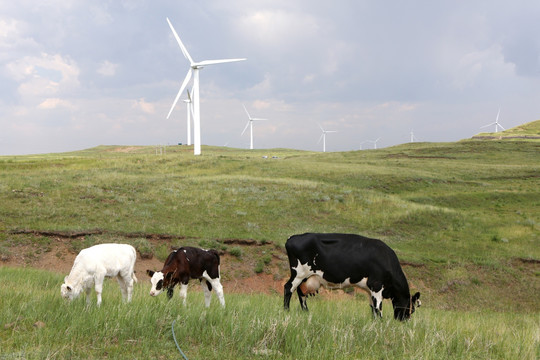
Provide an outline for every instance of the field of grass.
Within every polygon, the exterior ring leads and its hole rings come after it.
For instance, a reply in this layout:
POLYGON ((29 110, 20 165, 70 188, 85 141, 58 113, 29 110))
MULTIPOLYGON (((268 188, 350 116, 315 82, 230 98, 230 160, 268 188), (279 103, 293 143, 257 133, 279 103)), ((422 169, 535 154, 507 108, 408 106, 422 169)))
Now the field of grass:
MULTIPOLYGON (((164 298, 148 299, 146 285, 138 285, 133 306, 121 305, 116 284, 104 296, 104 307, 84 309, 84 300, 67 306, 60 298, 58 289, 64 274, 0 267, 0 328, 2 356, 14 358, 78 358, 87 356, 101 358, 178 358, 170 332, 171 322, 176 319, 175 331, 191 358, 455 358, 539 358, 540 234, 540 141, 463 141, 455 143, 414 143, 384 149, 335 153, 320 153, 278 149, 252 151, 204 146, 202 156, 194 157, 189 146, 168 146, 166 154, 158 155, 153 147, 103 146, 73 153, 0 157, 0 262, 18 255, 22 244, 36 251, 23 255, 28 259, 53 250, 52 237, 29 232, 98 232, 72 241, 72 252, 95 242, 114 241, 132 242, 161 258, 168 248, 144 241, 149 234, 171 235, 175 246, 185 243, 221 246, 238 263, 260 257, 261 272, 269 255, 223 245, 226 239, 241 239, 275 243, 280 249, 291 234, 307 232, 350 232, 380 238, 396 250, 414 291, 421 290, 424 305, 405 325, 390 319, 388 308, 384 321, 372 322, 366 299, 330 301, 310 298, 310 314, 301 314, 294 305, 289 313, 282 312, 282 295, 263 296, 226 294, 228 306, 224 313, 216 306, 205 311, 201 294, 191 292, 187 310, 164 298), (126 345, 133 351, 124 355, 126 345)), ((222 268, 224 278, 238 275, 230 269, 222 268)))
POLYGON ((366 298, 328 301, 320 299, 311 300, 310 313, 299 311, 299 306, 292 306, 288 313, 281 309, 281 296, 226 294, 227 307, 223 311, 214 296, 212 306, 206 310, 201 292, 189 292, 187 307, 183 308, 177 295, 169 302, 165 295, 155 298, 149 297, 147 286, 136 284, 133 303, 123 304, 118 287, 113 280, 105 282, 102 307, 87 306, 83 298, 67 303, 59 295, 59 288, 62 278, 60 274, 28 269, 0 268, 0 311, 2 322, 0 328, 2 359, 96 358, 131 359, 179 359, 180 355, 173 340, 171 326, 174 320, 174 332, 180 347, 189 359, 379 359, 384 358, 417 359, 536 359, 539 354, 539 313, 526 316, 511 313, 447 311, 420 308, 411 321, 402 323, 392 320, 388 310, 385 319, 372 320, 366 298))

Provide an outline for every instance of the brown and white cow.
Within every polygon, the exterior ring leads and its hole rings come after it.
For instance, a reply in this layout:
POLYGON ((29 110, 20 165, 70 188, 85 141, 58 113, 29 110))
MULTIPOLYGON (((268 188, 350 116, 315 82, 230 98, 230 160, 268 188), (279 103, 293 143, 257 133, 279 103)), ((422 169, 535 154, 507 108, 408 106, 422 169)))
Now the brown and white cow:
POLYGON ((161 270, 156 272, 147 269, 147 273, 151 278, 151 285, 150 296, 157 296, 166 288, 169 299, 173 297, 173 290, 176 284, 180 283, 180 296, 183 300, 184 307, 186 302, 188 283, 190 279, 199 279, 204 290, 205 302, 206 307, 210 307, 211 297, 211 290, 214 289, 222 306, 225 307, 225 302, 223 292, 223 288, 220 282, 220 258, 218 252, 214 250, 208 250, 192 247, 182 247, 170 253, 161 270))

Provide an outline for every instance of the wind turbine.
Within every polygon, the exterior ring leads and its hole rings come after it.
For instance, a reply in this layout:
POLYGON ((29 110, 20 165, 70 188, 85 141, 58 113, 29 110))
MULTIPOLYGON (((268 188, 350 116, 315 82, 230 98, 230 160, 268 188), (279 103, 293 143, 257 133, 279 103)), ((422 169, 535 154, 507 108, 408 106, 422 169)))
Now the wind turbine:
POLYGON ((378 138, 377 139, 373 141, 369 140, 368 141, 374 144, 374 149, 377 149, 377 143, 380 139, 380 137, 378 138))
POLYGON ((410 142, 412 143, 416 141, 414 140, 418 141, 418 140, 414 135, 413 131, 411 128, 410 137, 410 142))
POLYGON ((250 149, 253 149, 253 121, 264 121, 268 119, 256 118, 252 118, 244 105, 243 106, 245 111, 249 119, 244 129, 241 134, 241 136, 244 134, 248 127, 249 125, 250 129, 250 149))
POLYGON ((186 90, 188 99, 182 100, 186 103, 187 113, 187 145, 190 146, 191 144, 191 114, 193 114, 193 103, 191 99, 191 95, 189 91, 190 90, 186 90))
POLYGON ((495 132, 498 132, 498 128, 499 126, 502 130, 506 130, 505 129, 498 121, 499 116, 500 112, 500 107, 499 110, 497 114, 496 120, 495 122, 481 127, 482 128, 484 128, 490 126, 495 125, 495 132))
POLYGON ((193 75, 193 86, 192 90, 193 112, 194 134, 194 155, 201 155, 201 150, 200 118, 199 89, 199 70, 205 66, 231 62, 234 62, 246 60, 245 58, 233 59, 209 60, 205 60, 198 62, 194 62, 168 18, 166 19, 179 45, 184 56, 190 63, 190 68, 173 103, 167 116, 167 120, 169 118, 182 93, 193 75))
POLYGON ((317 143, 319 143, 321 140, 322 138, 323 142, 323 152, 327 151, 326 150, 326 134, 329 133, 334 133, 338 131, 334 131, 324 130, 320 124, 319 125, 319 126, 322 132, 322 134, 317 143))

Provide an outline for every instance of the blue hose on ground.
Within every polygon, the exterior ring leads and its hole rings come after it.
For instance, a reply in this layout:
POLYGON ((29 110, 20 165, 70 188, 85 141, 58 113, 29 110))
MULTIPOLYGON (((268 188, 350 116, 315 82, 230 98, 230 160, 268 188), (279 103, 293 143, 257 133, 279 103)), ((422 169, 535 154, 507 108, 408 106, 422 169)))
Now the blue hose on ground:
POLYGON ((176 338, 174 330, 174 325, 176 320, 177 319, 173 320, 171 327, 173 338, 177 348, 185 360, 189 360, 188 359, 179 346, 176 338))

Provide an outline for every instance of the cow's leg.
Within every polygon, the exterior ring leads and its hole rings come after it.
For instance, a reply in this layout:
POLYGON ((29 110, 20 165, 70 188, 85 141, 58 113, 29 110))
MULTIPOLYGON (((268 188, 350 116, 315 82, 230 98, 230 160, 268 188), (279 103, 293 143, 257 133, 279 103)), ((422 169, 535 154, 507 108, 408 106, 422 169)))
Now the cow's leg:
MULTIPOLYGON (((299 277, 294 269, 291 269, 291 277, 284 286, 284 309, 287 310, 289 309, 290 301, 292 294, 298 287, 303 281, 306 278, 313 274, 308 274, 303 277, 299 277)), ((300 296, 301 292, 298 292, 302 309, 307 310, 307 306, 305 306, 305 301, 302 301, 300 296)), ((303 292, 301 297, 304 297, 303 292)))
POLYGON ((123 300, 127 302, 131 302, 133 287, 134 280, 133 279, 132 275, 128 274, 124 274, 117 277, 117 279, 121 289, 123 300))
POLYGON ((284 286, 284 309, 287 310, 289 309, 290 304, 290 300, 292 296, 292 282, 294 278, 292 277, 291 278, 284 286))
POLYGON ((302 310, 308 311, 307 302, 307 296, 304 294, 303 293, 300 287, 297 287, 297 292, 300 303, 302 310))
POLYGON ((127 285, 125 279, 120 275, 117 276, 117 281, 119 285, 122 295, 122 299, 125 301, 127 297, 127 285))
POLYGON ((134 283, 133 275, 132 274, 128 274, 127 277, 124 278, 124 282, 126 283, 127 296, 127 302, 131 302, 132 298, 133 289, 134 283))
POLYGON ((91 302, 91 293, 92 289, 91 287, 87 287, 85 290, 86 296, 86 302, 87 306, 89 306, 91 302))
POLYGON ((95 290, 97 298, 97 304, 98 308, 101 304, 102 300, 102 292, 103 286, 104 276, 96 276, 94 282, 95 280, 95 290))
POLYGON ((186 281, 186 283, 182 283, 180 284, 180 288, 179 295, 181 299, 182 297, 183 306, 186 306, 187 291, 188 289, 188 284, 186 281))
POLYGON ((208 307, 210 306, 212 293, 211 290, 212 289, 211 285, 207 280, 203 278, 201 281, 201 285, 204 293, 205 302, 205 306, 208 307))
POLYGON ((371 300, 371 304, 373 315, 376 319, 377 316, 382 318, 382 309, 383 297, 382 292, 383 294, 383 288, 381 288, 378 292, 371 290, 370 292, 371 300))
POLYGON ((208 280, 211 286, 215 291, 218 298, 222 307, 224 308, 225 307, 225 303, 224 296, 223 287, 221 283, 219 277, 217 278, 208 280))

